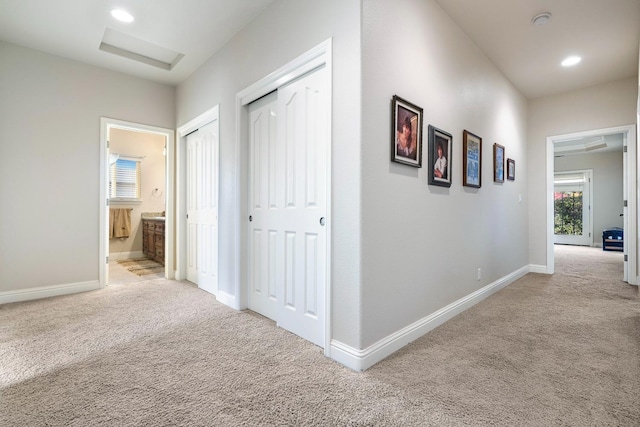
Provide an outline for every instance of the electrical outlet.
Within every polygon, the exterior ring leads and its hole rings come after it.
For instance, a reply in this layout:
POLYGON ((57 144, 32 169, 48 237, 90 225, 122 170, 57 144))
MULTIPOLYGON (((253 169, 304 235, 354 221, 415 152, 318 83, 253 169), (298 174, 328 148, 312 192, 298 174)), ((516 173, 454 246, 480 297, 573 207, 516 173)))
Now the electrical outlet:
POLYGON ((480 281, 481 279, 481 268, 478 268, 477 271, 477 280, 480 281))

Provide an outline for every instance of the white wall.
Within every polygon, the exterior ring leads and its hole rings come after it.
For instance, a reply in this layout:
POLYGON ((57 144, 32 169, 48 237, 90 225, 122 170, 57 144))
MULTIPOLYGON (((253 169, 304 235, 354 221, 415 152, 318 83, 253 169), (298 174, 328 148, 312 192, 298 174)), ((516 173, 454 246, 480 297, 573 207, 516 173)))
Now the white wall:
POLYGON ((365 348, 459 299, 529 264, 526 129, 527 101, 433 0, 403 0, 397 1, 371 0, 363 2, 363 67, 362 238, 363 326, 361 348, 365 348), (424 108, 423 167, 418 169, 390 162, 390 102, 394 93, 424 108), (427 128, 429 124, 453 134, 452 185, 448 188, 427 185, 428 161, 427 128), (462 186, 462 133, 466 129, 483 138, 482 188, 476 189, 462 186), (497 184, 492 181, 492 147, 495 142, 506 147, 506 157, 516 160, 516 180, 497 184), (477 281, 477 267, 482 269, 482 279, 477 281))
POLYGON ((97 280, 99 275, 99 170, 100 116, 170 128, 175 128, 175 91, 173 87, 154 83, 6 43, 0 42, 0 179, 0 292, 97 280))
POLYGON ((622 151, 567 156, 555 158, 554 171, 565 171, 593 169, 593 192, 591 200, 593 219, 593 245, 602 247, 602 230, 613 227, 623 227, 623 219, 620 215, 623 211, 623 158, 622 151))
POLYGON ((529 104, 528 123, 528 135, 529 195, 530 201, 529 205, 530 263, 536 265, 546 265, 547 260, 546 231, 546 137, 632 124, 636 122, 636 105, 638 94, 638 77, 629 78, 559 95, 532 100, 529 104))
POLYGON ((236 140, 235 96, 239 92, 330 37, 333 41, 332 158, 332 211, 329 219, 332 229, 332 268, 330 277, 332 288, 332 336, 350 344, 358 342, 360 302, 360 228, 359 189, 360 146, 360 0, 280 0, 271 6, 177 88, 177 121, 180 126, 219 103, 220 111, 220 193, 219 230, 220 276, 219 289, 228 294, 235 295, 234 285, 241 275, 242 257, 238 256, 240 240, 245 238, 247 211, 246 178, 248 150, 236 140))
POLYGON ((131 217, 131 235, 127 238, 113 238, 109 240, 109 254, 124 254, 132 252, 141 252, 143 248, 141 219, 142 213, 157 213, 165 211, 166 192, 165 187, 165 157, 163 153, 166 138, 162 135, 112 128, 109 135, 110 153, 117 153, 124 156, 144 157, 140 163, 141 173, 141 203, 111 203, 111 208, 132 208, 131 217))

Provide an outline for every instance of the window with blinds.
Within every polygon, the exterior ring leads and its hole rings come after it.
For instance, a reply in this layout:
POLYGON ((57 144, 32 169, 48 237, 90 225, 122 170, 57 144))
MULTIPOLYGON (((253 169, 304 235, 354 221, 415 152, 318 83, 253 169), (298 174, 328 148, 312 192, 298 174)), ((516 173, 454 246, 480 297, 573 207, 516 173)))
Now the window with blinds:
POLYGON ((117 160, 110 165, 109 182, 109 192, 111 201, 125 201, 129 202, 136 201, 141 201, 141 187, 140 183, 141 173, 141 159, 137 158, 123 156, 119 156, 117 160))

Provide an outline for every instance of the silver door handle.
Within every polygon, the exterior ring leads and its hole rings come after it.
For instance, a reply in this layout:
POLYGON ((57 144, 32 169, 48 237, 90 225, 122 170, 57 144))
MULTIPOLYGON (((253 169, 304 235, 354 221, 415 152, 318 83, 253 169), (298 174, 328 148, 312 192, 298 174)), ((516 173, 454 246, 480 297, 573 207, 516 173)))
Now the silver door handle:
POLYGON ((325 222, 326 223, 325 217, 321 217, 319 221, 319 222, 321 226, 325 226, 325 222))

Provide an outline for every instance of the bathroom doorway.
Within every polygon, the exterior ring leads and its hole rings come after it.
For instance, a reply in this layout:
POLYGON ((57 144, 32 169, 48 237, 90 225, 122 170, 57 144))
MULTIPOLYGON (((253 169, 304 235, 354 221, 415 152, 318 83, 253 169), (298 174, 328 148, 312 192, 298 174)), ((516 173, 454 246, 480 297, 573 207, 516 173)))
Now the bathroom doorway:
POLYGON ((101 287, 111 284, 124 284, 162 277, 172 278, 173 274, 173 200, 171 191, 173 179, 171 164, 173 160, 174 142, 172 130, 102 118, 101 200, 100 219, 101 240, 100 273, 101 287))

